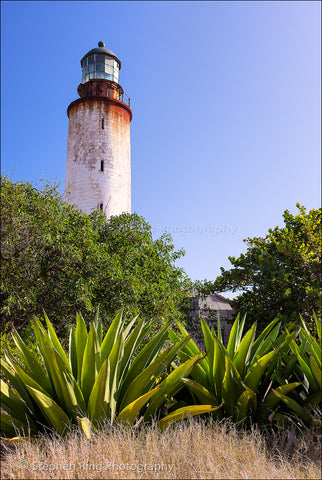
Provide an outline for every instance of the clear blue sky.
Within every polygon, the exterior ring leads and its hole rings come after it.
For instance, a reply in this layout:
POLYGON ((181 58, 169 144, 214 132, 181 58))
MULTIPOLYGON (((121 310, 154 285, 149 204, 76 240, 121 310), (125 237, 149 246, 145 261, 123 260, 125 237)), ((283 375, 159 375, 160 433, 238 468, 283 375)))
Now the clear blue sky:
POLYGON ((283 224, 282 213, 286 208, 295 214, 297 201, 309 209, 320 207, 321 107, 321 6, 319 1, 181 2, 76 2, 27 2, 3 1, 1 5, 2 141, 2 171, 19 180, 38 182, 41 178, 56 179, 64 187, 68 121, 66 110, 69 103, 78 97, 77 87, 81 80, 80 58, 102 40, 122 61, 120 83, 131 99, 133 118, 131 125, 132 171, 132 210, 146 218, 158 237, 164 230, 171 233, 176 246, 186 249, 186 256, 179 262, 193 279, 215 279, 220 272, 220 266, 229 267, 228 255, 238 256, 246 247, 242 238, 265 235, 270 227, 283 224))

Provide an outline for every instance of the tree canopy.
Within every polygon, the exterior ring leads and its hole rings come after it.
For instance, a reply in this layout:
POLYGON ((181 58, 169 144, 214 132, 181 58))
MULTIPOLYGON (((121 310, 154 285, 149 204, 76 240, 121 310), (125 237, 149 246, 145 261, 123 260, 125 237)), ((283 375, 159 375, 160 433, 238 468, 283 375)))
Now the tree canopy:
POLYGON ((94 314, 99 304, 101 313, 112 317, 119 308, 124 307, 131 315, 137 313, 149 317, 177 318, 181 316, 181 307, 187 295, 189 281, 182 269, 175 266, 175 260, 185 254, 183 250, 176 251, 168 234, 153 240, 150 224, 136 214, 124 214, 107 219, 100 211, 87 216, 76 208, 65 203, 55 186, 45 182, 38 188, 27 182, 15 182, 3 176, 1 192, 2 221, 1 226, 1 289, 0 294, 2 327, 8 322, 18 328, 28 322, 32 315, 41 315, 44 309, 61 328, 75 319, 75 311, 86 313, 88 318, 94 314))
POLYGON ((249 323, 257 320, 261 323, 268 323, 278 315, 286 321, 299 320, 299 314, 309 318, 314 312, 321 315, 321 209, 313 209, 307 212, 304 206, 297 204, 299 212, 296 216, 286 210, 283 215, 285 226, 269 229, 269 233, 264 237, 248 238, 244 240, 248 246, 246 253, 236 257, 228 257, 233 267, 229 270, 221 269, 221 275, 213 282, 207 282, 199 289, 206 293, 231 291, 238 292, 237 298, 229 301, 237 312, 246 313, 249 323))

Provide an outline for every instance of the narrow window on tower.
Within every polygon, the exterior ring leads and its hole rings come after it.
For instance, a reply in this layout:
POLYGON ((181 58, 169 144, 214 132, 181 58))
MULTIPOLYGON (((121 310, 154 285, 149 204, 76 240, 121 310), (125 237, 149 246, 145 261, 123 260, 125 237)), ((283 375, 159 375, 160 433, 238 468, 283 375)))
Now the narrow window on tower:
POLYGON ((104 116, 101 120, 101 129, 104 130, 104 116))
POLYGON ((104 171, 104 160, 101 160, 100 163, 100 171, 104 171))
POLYGON ((103 210, 103 203, 100 203, 100 207, 99 205, 100 210, 103 210))

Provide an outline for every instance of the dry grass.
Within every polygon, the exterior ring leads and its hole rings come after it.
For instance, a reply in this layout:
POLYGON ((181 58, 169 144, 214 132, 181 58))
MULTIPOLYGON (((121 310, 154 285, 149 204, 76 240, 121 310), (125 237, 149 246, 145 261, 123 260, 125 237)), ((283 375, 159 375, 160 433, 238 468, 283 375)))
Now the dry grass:
POLYGON ((129 478, 166 478, 173 479, 182 478, 243 479, 321 479, 320 465, 321 453, 321 444, 319 436, 298 439, 292 434, 271 438, 268 444, 257 430, 250 433, 238 431, 226 421, 208 426, 195 419, 175 425, 161 434, 154 426, 144 427, 138 430, 131 428, 106 426, 89 441, 77 432, 73 432, 64 440, 58 437, 44 437, 32 443, 26 441, 14 451, 5 454, 1 467, 1 478, 12 479, 32 479, 129 478))

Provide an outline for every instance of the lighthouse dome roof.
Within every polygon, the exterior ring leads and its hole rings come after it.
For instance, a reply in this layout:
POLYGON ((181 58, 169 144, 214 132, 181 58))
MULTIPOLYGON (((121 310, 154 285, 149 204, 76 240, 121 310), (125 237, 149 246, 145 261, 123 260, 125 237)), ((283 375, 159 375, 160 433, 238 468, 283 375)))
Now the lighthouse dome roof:
POLYGON ((92 49, 83 56, 80 62, 82 67, 83 67, 83 63, 86 58, 95 54, 99 54, 103 55, 108 56, 115 59, 118 63, 119 65, 119 69, 121 69, 121 63, 120 61, 115 54, 115 53, 105 47, 105 43, 103 41, 99 41, 98 43, 98 47, 92 49))

